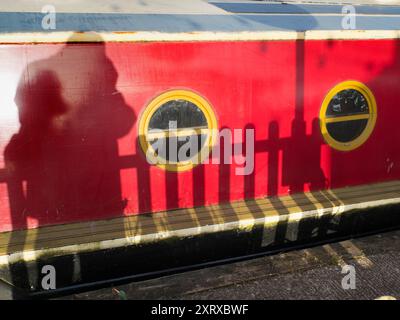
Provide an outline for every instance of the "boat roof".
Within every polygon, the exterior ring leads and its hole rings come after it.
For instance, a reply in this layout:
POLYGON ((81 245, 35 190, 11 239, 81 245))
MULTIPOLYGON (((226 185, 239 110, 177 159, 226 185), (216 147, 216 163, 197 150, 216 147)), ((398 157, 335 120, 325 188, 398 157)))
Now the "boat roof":
POLYGON ((119 39, 144 41, 165 40, 211 40, 228 39, 276 39, 297 38, 307 35, 312 38, 326 36, 326 31, 334 31, 344 37, 356 34, 361 37, 398 38, 400 29, 400 0, 380 0, 353 0, 331 3, 335 0, 303 1, 250 1, 228 0, 110 0, 52 0, 50 6, 48 0, 2 0, 0 4, 0 42, 35 42, 45 39, 56 42, 66 37, 68 32, 75 34, 67 38, 75 41, 90 41, 89 33, 97 33, 104 34, 104 39, 119 41, 119 39), (354 7, 356 18, 355 30, 342 30, 343 7, 350 4, 354 7), (55 29, 43 29, 42 20, 52 9, 56 10, 55 29))

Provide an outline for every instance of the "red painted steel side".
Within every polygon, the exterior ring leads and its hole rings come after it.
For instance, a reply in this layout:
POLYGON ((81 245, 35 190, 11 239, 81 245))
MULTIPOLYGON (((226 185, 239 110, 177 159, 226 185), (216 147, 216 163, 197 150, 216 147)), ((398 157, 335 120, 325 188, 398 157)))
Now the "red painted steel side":
POLYGON ((247 198, 370 183, 400 178, 400 150, 398 146, 400 135, 400 42, 391 40, 297 41, 175 43, 141 43, 0 45, 0 231, 45 225, 113 217, 181 207, 190 207, 247 198), (202 165, 189 172, 169 173, 147 164, 137 142, 138 120, 147 103, 156 95, 171 88, 186 88, 197 91, 213 105, 220 128, 256 128, 256 160, 254 173, 248 176, 237 176, 234 172, 236 165, 202 165), (337 152, 324 144, 319 129, 318 114, 325 95, 335 84, 347 80, 358 80, 368 85, 376 97, 378 110, 377 124, 369 140, 358 149, 350 152, 337 152))

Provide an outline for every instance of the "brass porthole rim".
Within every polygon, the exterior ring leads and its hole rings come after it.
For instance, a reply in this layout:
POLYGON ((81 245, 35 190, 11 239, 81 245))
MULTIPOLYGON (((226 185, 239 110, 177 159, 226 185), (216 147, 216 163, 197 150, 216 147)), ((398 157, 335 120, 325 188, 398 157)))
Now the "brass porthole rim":
MULTIPOLYGON (((200 94, 192 90, 186 89, 170 89, 159 94, 152 99, 146 106, 141 115, 139 122, 138 131, 139 143, 145 156, 150 148, 152 149, 151 144, 147 142, 147 136, 148 128, 151 118, 158 109, 159 108, 168 101, 181 99, 186 100, 192 103, 202 111, 206 119, 209 132, 207 139, 198 154, 200 158, 199 162, 188 161, 182 162, 161 164, 161 162, 153 165, 166 171, 177 172, 182 172, 190 170, 204 162, 204 161, 212 149, 216 141, 216 137, 215 132, 217 128, 217 121, 214 110, 210 102, 200 94)), ((149 151, 154 153, 154 149, 149 151)))
POLYGON ((325 97, 321 106, 319 117, 321 134, 326 143, 335 150, 344 151, 351 151, 356 149, 366 142, 370 136, 375 126, 377 118, 377 107, 375 98, 371 90, 364 84, 358 81, 352 80, 348 80, 340 83, 331 88, 325 97), (348 142, 342 142, 335 140, 329 133, 326 124, 326 112, 332 98, 339 92, 348 89, 352 89, 360 92, 367 100, 369 111, 368 116, 369 114, 367 125, 358 137, 348 142))

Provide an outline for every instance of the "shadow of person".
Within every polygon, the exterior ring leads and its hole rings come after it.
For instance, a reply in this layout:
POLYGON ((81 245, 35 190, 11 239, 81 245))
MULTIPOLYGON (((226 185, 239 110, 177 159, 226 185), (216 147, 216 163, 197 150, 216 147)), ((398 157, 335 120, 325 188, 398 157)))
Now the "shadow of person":
MULTIPOLYGON (((118 73, 112 62, 106 55, 105 45, 100 36, 95 35, 94 43, 79 44, 71 42, 72 38, 57 52, 48 58, 36 61, 28 64, 20 79, 15 98, 19 113, 20 129, 11 139, 5 150, 4 156, 9 179, 8 188, 13 230, 22 230, 11 234, 7 254, 18 252, 30 245, 32 249, 42 249, 48 245, 41 235, 40 227, 46 225, 114 217, 123 215, 126 202, 122 197, 118 145, 118 139, 127 134, 136 120, 136 116, 116 87, 118 73), (36 237, 32 244, 27 244, 27 228, 37 228, 36 237)), ((26 262, 10 265, 11 282, 16 286, 32 290, 40 289, 40 279, 41 273, 38 266, 32 271, 26 262)), ((61 271, 66 278, 74 276, 74 265, 65 265, 61 271)), ((115 226, 115 230, 124 231, 122 226, 115 226)))

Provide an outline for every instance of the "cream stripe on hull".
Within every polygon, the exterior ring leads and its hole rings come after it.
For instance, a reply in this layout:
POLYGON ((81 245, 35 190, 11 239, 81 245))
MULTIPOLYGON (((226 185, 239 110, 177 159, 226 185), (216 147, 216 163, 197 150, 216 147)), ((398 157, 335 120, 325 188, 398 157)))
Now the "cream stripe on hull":
POLYGON ((179 33, 145 32, 51 32, 43 33, 39 32, 35 33, 6 33, 0 34, 0 44, 48 43, 99 42, 172 42, 179 41, 183 42, 204 41, 262 41, 285 40, 359 40, 400 39, 400 30, 311 30, 306 32, 288 31, 272 31, 250 32, 201 32, 179 33))

